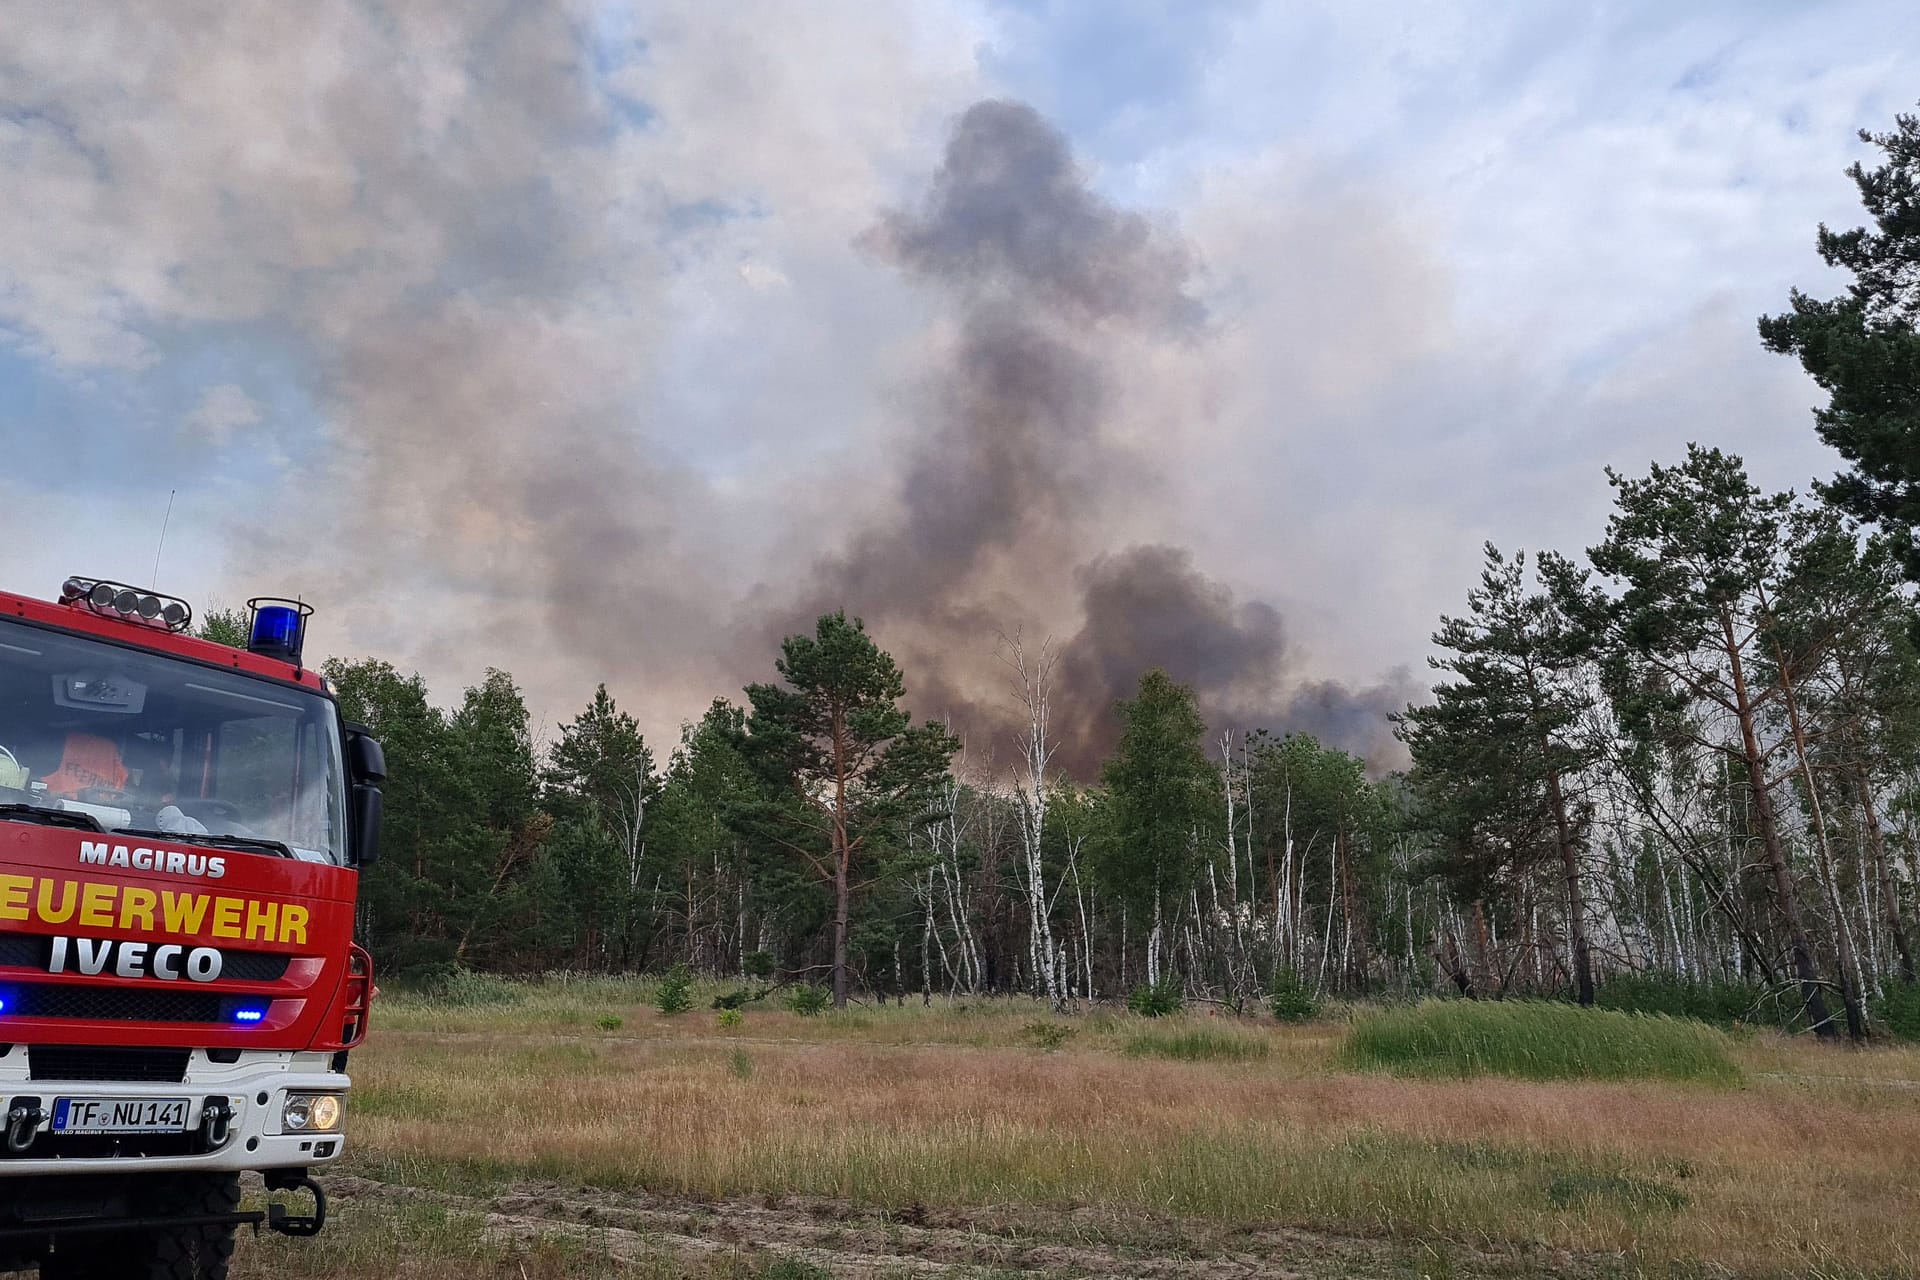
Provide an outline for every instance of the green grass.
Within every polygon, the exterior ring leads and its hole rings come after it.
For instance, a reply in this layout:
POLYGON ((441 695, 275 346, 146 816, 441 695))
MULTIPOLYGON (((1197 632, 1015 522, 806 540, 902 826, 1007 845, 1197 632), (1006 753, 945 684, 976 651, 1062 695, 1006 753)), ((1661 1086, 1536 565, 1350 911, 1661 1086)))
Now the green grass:
POLYGON ((1638 1015, 1545 1002, 1430 1001, 1408 1008, 1381 1011, 1362 1018, 1352 1029, 1340 1054, 1345 1065, 1411 1075, 1462 1077, 1489 1074, 1532 1080, 1618 1080, 1651 1079, 1733 1084, 1739 1080, 1726 1035, 1704 1024, 1657 1015, 1638 1015))
POLYGON ((1151 1031, 1133 1036, 1126 1043, 1124 1051, 1130 1057, 1158 1057, 1186 1061, 1249 1061, 1267 1058, 1271 1047, 1262 1035, 1199 1026, 1177 1031, 1151 1031))
POLYGON ((1804 1012, 1796 993, 1741 983, 1705 981, 1689 982, 1662 975, 1642 974, 1621 974, 1610 977, 1597 991, 1598 1007, 1632 1013, 1659 1014, 1702 1021, 1728 1030, 1746 1030, 1766 1026, 1788 1031, 1805 1028, 1804 1012))

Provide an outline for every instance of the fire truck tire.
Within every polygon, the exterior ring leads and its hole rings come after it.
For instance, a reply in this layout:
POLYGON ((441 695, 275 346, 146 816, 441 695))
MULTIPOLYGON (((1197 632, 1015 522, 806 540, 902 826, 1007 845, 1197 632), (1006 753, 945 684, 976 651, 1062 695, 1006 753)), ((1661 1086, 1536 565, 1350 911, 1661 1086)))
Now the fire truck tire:
MULTIPOLYGON (((235 1238, 235 1226, 229 1225, 175 1228, 154 1233, 152 1262, 144 1280, 226 1280, 235 1238)), ((234 1213, 240 1202, 238 1175, 202 1174, 183 1178, 169 1191, 174 1211, 185 1217, 234 1213)))
MULTIPOLYGON (((232 1225, 203 1225, 162 1228, 137 1232, 113 1232, 66 1243, 41 1263, 41 1280, 226 1280, 236 1232, 232 1225)), ((210 1216, 232 1213, 237 1209, 240 1197, 237 1175, 199 1174, 170 1178, 148 1203, 155 1216, 210 1216)))

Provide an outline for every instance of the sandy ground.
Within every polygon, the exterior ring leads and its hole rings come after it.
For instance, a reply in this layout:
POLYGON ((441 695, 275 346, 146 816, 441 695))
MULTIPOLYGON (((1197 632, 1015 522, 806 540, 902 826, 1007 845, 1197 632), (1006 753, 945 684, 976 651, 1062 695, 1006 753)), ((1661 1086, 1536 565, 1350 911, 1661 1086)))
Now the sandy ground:
POLYGON ((1611 1271, 1610 1260, 1553 1252, 1496 1254, 1464 1249, 1277 1229, 1245 1231, 1212 1230, 1178 1219, 1133 1215, 1118 1232, 1109 1212, 1045 1213, 1011 1207, 937 1211, 911 1209, 886 1216, 839 1201, 791 1196, 712 1201, 546 1184, 518 1184, 486 1197, 461 1196, 348 1176, 328 1178, 329 1195, 347 1212, 355 1202, 423 1201, 483 1218, 490 1235, 523 1242, 566 1236, 612 1262, 636 1264, 668 1253, 692 1261, 739 1255, 790 1259, 846 1280, 878 1280, 882 1277, 1010 1275, 1138 1278, 1153 1280, 1318 1280, 1323 1277, 1598 1275, 1611 1271))

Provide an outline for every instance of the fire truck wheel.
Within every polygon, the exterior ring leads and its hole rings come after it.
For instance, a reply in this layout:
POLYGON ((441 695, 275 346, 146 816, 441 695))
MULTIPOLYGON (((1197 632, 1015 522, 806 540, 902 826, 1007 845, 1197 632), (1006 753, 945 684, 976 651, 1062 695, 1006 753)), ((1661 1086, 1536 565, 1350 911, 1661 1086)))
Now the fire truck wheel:
MULTIPOLYGON (((67 1242, 41 1263, 41 1280, 226 1280, 236 1229, 231 1225, 189 1225, 141 1231, 113 1232, 67 1242)), ((237 1209, 240 1196, 237 1176, 204 1174, 169 1178, 148 1201, 147 1211, 154 1216, 196 1217, 229 1214, 237 1209)))

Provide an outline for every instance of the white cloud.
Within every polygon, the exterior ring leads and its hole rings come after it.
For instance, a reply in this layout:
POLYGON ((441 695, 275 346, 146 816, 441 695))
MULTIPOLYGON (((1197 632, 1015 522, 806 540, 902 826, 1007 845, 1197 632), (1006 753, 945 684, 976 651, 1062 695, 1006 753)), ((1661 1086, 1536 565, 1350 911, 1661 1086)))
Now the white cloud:
POLYGON ((260 423, 263 418, 262 407, 238 385, 227 383, 208 387, 187 417, 184 425, 186 434, 215 448, 228 444, 236 433, 260 423))

